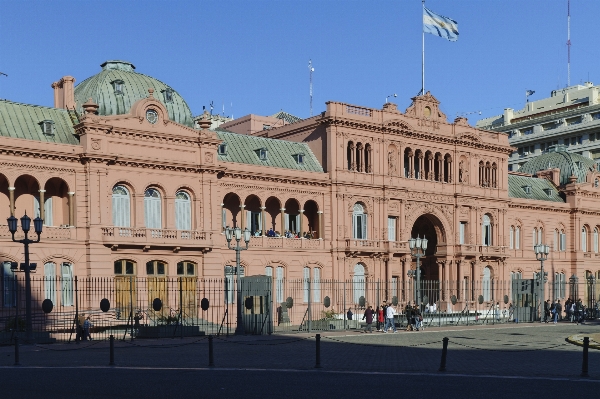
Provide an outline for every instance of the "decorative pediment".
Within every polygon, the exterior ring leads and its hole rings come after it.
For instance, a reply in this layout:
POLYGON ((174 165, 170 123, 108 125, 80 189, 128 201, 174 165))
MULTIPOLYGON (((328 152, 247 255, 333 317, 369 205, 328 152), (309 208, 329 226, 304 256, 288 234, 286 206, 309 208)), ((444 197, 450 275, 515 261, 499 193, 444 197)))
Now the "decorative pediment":
POLYGON ((439 102, 429 91, 425 94, 411 98, 412 104, 406 109, 405 114, 408 116, 436 121, 446 121, 447 118, 445 114, 439 110, 439 102))

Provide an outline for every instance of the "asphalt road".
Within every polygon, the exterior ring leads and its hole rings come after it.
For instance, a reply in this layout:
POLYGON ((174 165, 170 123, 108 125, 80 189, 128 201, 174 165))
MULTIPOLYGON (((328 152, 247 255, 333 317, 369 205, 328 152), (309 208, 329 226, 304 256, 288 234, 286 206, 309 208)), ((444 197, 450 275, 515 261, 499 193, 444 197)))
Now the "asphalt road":
POLYGON ((1 389, 3 398, 161 398, 187 397, 200 398, 322 398, 391 397, 429 398, 433 397, 454 398, 552 398, 562 396, 597 397, 600 387, 600 381, 573 378, 508 377, 475 375, 408 373, 378 373, 282 370, 186 369, 100 368, 21 368, 0 368, 1 389))

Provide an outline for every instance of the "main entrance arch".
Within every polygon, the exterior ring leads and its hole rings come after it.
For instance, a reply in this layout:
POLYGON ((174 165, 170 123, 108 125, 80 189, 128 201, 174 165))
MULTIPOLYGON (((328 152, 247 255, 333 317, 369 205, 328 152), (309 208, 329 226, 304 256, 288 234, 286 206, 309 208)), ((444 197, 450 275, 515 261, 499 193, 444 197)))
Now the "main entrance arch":
POLYGON ((436 261, 437 257, 436 256, 437 246, 446 244, 445 233, 442 222, 434 215, 428 213, 420 216, 416 219, 412 227, 411 233, 411 237, 425 237, 428 241, 427 249, 424 257, 421 258, 421 280, 439 280, 440 278, 436 261))

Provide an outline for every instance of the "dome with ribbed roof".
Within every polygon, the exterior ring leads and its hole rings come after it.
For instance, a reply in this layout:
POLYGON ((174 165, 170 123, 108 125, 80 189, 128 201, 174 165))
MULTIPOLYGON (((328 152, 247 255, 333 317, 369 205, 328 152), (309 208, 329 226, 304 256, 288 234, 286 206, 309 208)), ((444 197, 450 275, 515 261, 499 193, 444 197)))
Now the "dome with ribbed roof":
POLYGON ((154 88, 154 97, 164 104, 168 112, 170 120, 189 127, 193 127, 192 115, 189 107, 182 97, 168 85, 152 77, 135 72, 135 67, 131 62, 115 60, 103 62, 101 72, 83 81, 75 87, 75 99, 80 113, 83 104, 90 98, 99 106, 98 115, 114 115, 127 114, 134 103, 139 100, 147 97, 149 88, 154 88))
POLYGON ((560 185, 568 184, 569 177, 573 175, 577 177, 577 182, 581 183, 586 181, 586 177, 588 172, 593 169, 595 163, 592 159, 576 154, 567 152, 564 146, 553 146, 548 153, 538 156, 526 162, 519 170, 519 172, 527 173, 532 175, 536 175, 538 171, 554 168, 560 169, 560 185))

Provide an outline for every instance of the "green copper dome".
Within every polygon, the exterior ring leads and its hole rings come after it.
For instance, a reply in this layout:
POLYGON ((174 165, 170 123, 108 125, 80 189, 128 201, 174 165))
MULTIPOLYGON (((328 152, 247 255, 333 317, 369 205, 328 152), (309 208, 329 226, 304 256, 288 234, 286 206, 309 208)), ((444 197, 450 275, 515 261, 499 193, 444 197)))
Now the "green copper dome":
POLYGON ((595 163, 592 159, 576 154, 567 152, 562 145, 551 148, 550 152, 536 157, 525 163, 519 170, 519 172, 527 173, 532 175, 536 175, 538 171, 556 168, 560 168, 560 185, 568 184, 569 177, 573 175, 577 177, 577 183, 585 182, 587 173, 593 168, 595 163))
POLYGON ((174 89, 162 82, 149 76, 135 72, 135 65, 125 61, 106 61, 101 66, 103 71, 79 83, 75 89, 75 98, 80 114, 82 105, 90 98, 99 106, 98 115, 114 115, 127 114, 134 103, 139 100, 147 97, 149 88, 154 88, 154 97, 164 104, 168 112, 170 120, 189 127, 193 127, 193 121, 191 112, 185 100, 174 89))

